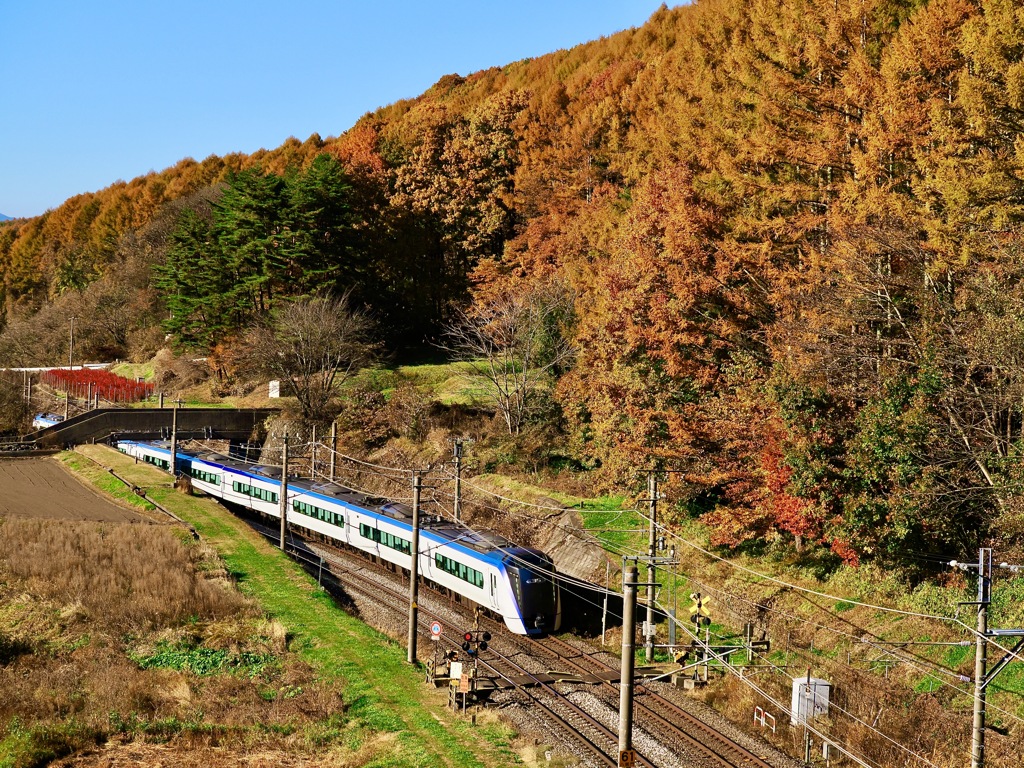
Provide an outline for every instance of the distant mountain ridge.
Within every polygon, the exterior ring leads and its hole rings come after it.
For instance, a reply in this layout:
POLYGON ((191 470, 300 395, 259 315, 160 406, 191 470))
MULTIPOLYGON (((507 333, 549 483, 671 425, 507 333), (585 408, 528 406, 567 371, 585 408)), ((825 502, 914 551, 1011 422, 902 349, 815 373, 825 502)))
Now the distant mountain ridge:
POLYGON ((0 221, 5 221, 10 220, 14 217, 10 217, 0 213, 0 221))

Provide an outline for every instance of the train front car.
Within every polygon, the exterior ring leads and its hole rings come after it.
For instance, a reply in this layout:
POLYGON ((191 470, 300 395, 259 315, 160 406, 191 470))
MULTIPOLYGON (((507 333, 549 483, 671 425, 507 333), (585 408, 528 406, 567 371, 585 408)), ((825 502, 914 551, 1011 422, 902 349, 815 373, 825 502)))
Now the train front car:
POLYGON ((513 631, 533 636, 556 631, 560 628, 561 620, 560 594, 556 583, 554 566, 550 557, 538 550, 523 548, 506 549, 502 562, 506 571, 522 623, 522 629, 512 624, 506 615, 506 622, 513 631))

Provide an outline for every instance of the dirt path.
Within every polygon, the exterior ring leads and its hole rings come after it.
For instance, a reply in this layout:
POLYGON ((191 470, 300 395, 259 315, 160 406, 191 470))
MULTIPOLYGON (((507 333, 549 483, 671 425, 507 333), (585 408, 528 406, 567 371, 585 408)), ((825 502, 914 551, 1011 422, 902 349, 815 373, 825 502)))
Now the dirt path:
POLYGON ((53 458, 0 459, 0 516, 9 516, 105 522, 154 522, 112 502, 81 483, 53 458))

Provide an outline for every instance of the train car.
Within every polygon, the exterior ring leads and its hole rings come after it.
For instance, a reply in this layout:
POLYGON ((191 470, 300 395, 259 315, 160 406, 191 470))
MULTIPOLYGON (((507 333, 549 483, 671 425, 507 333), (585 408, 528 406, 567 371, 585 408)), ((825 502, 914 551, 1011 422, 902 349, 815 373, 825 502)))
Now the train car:
POLYGON ((35 415, 32 422, 33 429, 39 430, 54 426, 64 420, 62 416, 50 413, 40 413, 35 415))
MULTIPOLYGON (((422 514, 420 523, 419 574, 425 579, 501 617, 512 632, 534 636, 558 630, 561 623, 560 597, 551 558, 538 550, 516 546, 494 533, 475 531, 455 522, 422 514)), ((407 570, 411 563, 412 510, 409 506, 361 494, 340 484, 288 478, 288 524, 339 542, 407 570)), ((280 467, 244 463, 213 452, 194 453, 177 451, 178 472, 189 475, 195 487, 215 497, 271 517, 280 517, 280 467)), ((127 440, 118 442, 119 450, 169 472, 170 450, 167 442, 140 442, 127 440)))

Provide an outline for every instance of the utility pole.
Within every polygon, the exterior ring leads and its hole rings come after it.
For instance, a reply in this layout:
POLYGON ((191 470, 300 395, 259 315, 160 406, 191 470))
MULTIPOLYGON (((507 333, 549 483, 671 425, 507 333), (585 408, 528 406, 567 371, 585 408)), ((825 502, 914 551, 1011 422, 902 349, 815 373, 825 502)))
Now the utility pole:
POLYGON ((984 738, 986 699, 986 676, 988 633, 988 608, 991 602, 992 552, 991 548, 981 548, 979 553, 978 574, 977 628, 976 643, 975 678, 971 762, 971 768, 984 768, 984 738))
POLYGON ((635 564, 623 568, 623 591, 624 599, 621 656, 620 688, 619 749, 621 766, 623 754, 631 752, 632 746, 633 696, 635 617, 638 569, 635 564))
POLYGON ((335 481, 337 443, 337 425, 336 421, 332 421, 331 430, 331 448, 329 470, 329 479, 331 483, 335 481))
POLYGON ((460 438, 456 438, 453 447, 455 470, 454 514, 455 521, 461 521, 461 463, 463 452, 463 443, 460 438))
POLYGON ((606 583, 603 602, 602 613, 602 622, 601 643, 603 647, 605 644, 605 638, 607 625, 608 603, 610 588, 610 561, 606 559, 606 583))
POLYGON ((279 502, 280 528, 279 541, 279 545, 282 551, 285 551, 286 541, 287 519, 287 511, 289 448, 289 437, 287 433, 283 436, 282 463, 282 469, 279 502))
POLYGON ((311 480, 315 481, 316 477, 316 459, 317 447, 316 428, 316 424, 312 424, 311 449, 310 472, 311 480))
POLYGON ((412 532, 410 574, 410 598, 408 636, 408 651, 407 660, 409 664, 417 665, 418 578, 419 539, 420 535, 419 508, 421 487, 421 476, 417 473, 413 475, 412 532))
POLYGON ((74 328, 75 316, 70 317, 70 332, 69 355, 69 369, 73 371, 73 362, 74 340, 74 328))
POLYGON ((178 401, 175 401, 173 405, 172 418, 171 439, 170 452, 171 456, 170 463, 170 469, 172 476, 172 482, 176 482, 177 478, 177 428, 178 406, 178 401))
POLYGON ((653 663, 654 651, 654 611, 656 572, 655 561, 657 550, 656 529, 658 488, 657 475, 655 471, 651 469, 648 473, 649 512, 648 574, 647 599, 645 630, 645 659, 648 664, 653 663))

